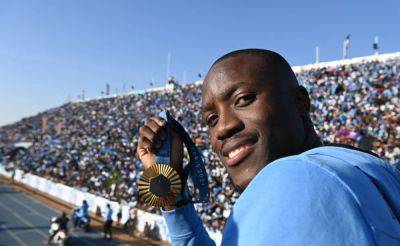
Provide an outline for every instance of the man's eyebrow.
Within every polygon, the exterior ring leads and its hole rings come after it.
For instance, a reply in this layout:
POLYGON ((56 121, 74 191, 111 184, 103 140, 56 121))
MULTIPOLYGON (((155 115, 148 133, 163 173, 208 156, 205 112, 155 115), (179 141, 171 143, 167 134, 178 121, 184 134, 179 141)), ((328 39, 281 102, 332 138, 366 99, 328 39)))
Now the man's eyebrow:
POLYGON ((226 88, 224 92, 222 92, 219 96, 221 100, 226 100, 231 97, 234 92, 239 88, 243 86, 249 85, 248 84, 248 83, 243 81, 239 81, 239 82, 232 83, 231 85, 226 88))

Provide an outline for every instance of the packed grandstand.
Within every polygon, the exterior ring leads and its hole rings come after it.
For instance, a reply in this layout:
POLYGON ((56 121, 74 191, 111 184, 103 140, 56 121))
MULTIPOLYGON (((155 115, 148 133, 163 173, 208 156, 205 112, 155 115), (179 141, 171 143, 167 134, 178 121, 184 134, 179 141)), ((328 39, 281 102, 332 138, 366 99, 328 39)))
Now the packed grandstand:
MULTIPOLYGON (((145 117, 158 114, 163 109, 169 109, 188 131, 203 154, 206 161, 210 183, 209 189, 211 194, 209 203, 197 205, 197 209, 206 225, 213 231, 221 231, 237 196, 223 167, 210 147, 207 128, 201 121, 201 83, 181 85, 175 81, 168 88, 85 101, 72 102, 0 128, 0 147, 9 148, 12 143, 23 142, 31 143, 28 149, 29 155, 16 155, 14 162, 19 169, 116 201, 129 204, 153 213, 160 213, 157 209, 145 206, 138 199, 138 191, 136 183, 142 172, 143 166, 135 155, 138 138, 138 130, 145 117)), ((400 126, 399 122, 400 104, 399 96, 400 76, 400 53, 390 54, 294 68, 300 83, 310 92, 312 102, 311 115, 317 131, 324 141, 348 144, 373 151, 393 165, 400 165, 400 126)))

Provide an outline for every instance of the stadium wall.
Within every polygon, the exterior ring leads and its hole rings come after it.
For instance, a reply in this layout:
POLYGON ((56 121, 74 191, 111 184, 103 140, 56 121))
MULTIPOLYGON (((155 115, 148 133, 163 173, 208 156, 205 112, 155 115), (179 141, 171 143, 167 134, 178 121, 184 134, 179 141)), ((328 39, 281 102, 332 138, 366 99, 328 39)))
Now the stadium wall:
MULTIPOLYGON (((114 212, 113 215, 113 221, 117 221, 117 213, 121 207, 122 213, 122 217, 121 222, 124 223, 129 219, 129 206, 121 206, 116 202, 111 201, 99 196, 70 187, 60 183, 56 183, 41 177, 28 173, 24 174, 22 170, 16 170, 15 176, 15 180, 47 194, 54 196, 61 200, 71 204, 77 207, 81 206, 83 199, 88 202, 90 212, 96 213, 97 206, 103 211, 109 203, 114 212)), ((165 222, 162 216, 146 212, 138 209, 138 230, 143 233, 146 222, 150 223, 153 227, 156 224, 159 228, 162 240, 166 241, 170 241, 168 235, 168 230, 165 222)), ((219 233, 209 232, 211 238, 219 245, 223 236, 219 233)), ((0 174, 10 178, 11 173, 6 171, 4 166, 0 164, 0 174)))

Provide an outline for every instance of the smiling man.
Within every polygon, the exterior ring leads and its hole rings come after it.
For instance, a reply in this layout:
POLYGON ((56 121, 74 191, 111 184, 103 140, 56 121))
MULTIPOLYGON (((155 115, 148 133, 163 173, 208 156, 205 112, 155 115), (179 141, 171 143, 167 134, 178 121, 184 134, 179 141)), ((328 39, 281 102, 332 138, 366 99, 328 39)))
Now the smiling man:
MULTIPOLYGON (((349 148, 334 146, 323 146, 313 127, 309 114, 310 102, 307 91, 299 85, 291 68, 284 58, 272 51, 254 49, 233 51, 217 60, 212 66, 203 83, 203 120, 209 125, 212 148, 217 153, 235 185, 241 192, 224 229, 222 245, 400 245, 400 201, 400 175, 398 171, 372 154, 349 148)), ((191 203, 180 203, 179 206, 165 207, 163 213, 169 229, 171 240, 174 245, 213 245, 191 203)), ((165 122, 155 117, 148 120, 141 129, 138 151, 139 157, 147 169, 155 163, 154 153, 165 136, 164 128, 165 122)), ((180 173, 182 169, 181 155, 173 158, 172 166, 180 173)), ((179 143, 179 137, 174 135, 174 153, 180 153, 183 149, 179 143)))
POLYGON ((295 76, 287 62, 281 57, 271 52, 255 50, 233 52, 222 57, 215 62, 205 79, 203 87, 203 118, 210 129, 213 150, 217 153, 236 185, 242 188, 246 187, 253 177, 268 163, 278 158, 300 153, 304 151, 321 145, 320 140, 313 129, 308 115, 309 103, 308 95, 304 87, 299 87, 295 76))

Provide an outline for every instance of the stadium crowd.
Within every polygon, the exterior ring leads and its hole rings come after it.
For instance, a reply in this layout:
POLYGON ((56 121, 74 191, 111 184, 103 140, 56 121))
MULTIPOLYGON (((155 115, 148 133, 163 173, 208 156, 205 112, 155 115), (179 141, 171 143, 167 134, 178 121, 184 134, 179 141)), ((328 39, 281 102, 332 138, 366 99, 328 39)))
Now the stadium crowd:
MULTIPOLYGON (((112 200, 127 203, 154 213, 159 213, 157 209, 145 206, 138 199, 138 190, 136 184, 144 166, 135 157, 139 126, 146 117, 157 114, 165 108, 169 109, 177 120, 186 128, 203 154, 206 160, 210 183, 210 203, 198 204, 196 208, 201 215, 204 222, 210 230, 221 231, 238 194, 234 190, 225 170, 216 156, 211 150, 206 126, 201 122, 201 86, 196 84, 180 85, 175 82, 171 82, 173 86, 167 90, 125 95, 81 102, 68 103, 60 107, 49 110, 32 117, 26 118, 16 123, 0 128, 0 147, 17 142, 29 142, 33 143, 28 149, 30 155, 17 155, 13 164, 21 169, 112 200)), ((399 114, 400 58, 384 61, 362 62, 347 65, 306 70, 296 73, 300 83, 306 87, 311 96, 312 105, 311 114, 317 130, 324 141, 349 144, 373 151, 392 164, 400 165, 400 133, 399 114)))

